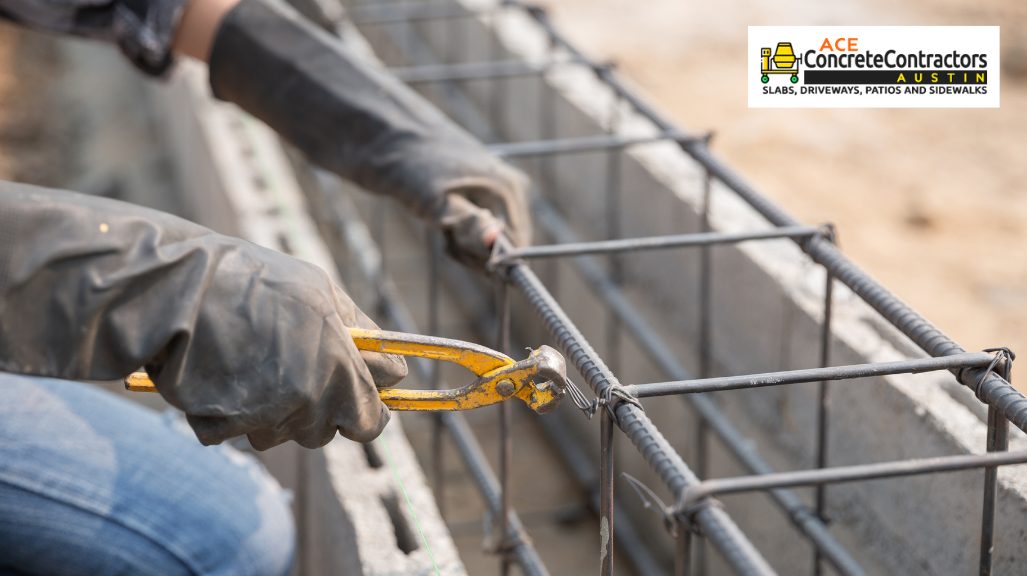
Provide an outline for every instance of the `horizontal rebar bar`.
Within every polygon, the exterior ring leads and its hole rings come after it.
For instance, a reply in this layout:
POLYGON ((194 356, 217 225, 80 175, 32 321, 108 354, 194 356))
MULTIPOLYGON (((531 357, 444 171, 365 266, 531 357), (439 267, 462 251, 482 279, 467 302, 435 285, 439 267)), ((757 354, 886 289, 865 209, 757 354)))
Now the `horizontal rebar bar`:
POLYGON ((1021 464, 1027 464, 1027 449, 1022 451, 937 457, 878 463, 776 473, 767 475, 737 477, 708 480, 689 486, 681 492, 677 507, 681 511, 692 506, 699 500, 717 495, 768 490, 775 488, 808 486, 937 473, 951 472, 979 468, 1021 464))
POLYGON ((389 72, 407 84, 458 81, 465 81, 534 76, 543 74, 556 67, 582 63, 577 59, 559 59, 536 64, 519 60, 503 60, 491 61, 390 68, 389 72))
POLYGON ((534 259, 627 252, 741 243, 751 241, 808 237, 822 232, 820 228, 805 226, 796 226, 751 232, 729 233, 715 232, 656 236, 574 243, 529 246, 510 250, 497 259, 495 263, 503 263, 518 259, 534 259))
POLYGON ((996 357, 990 353, 978 352, 909 360, 793 370, 756 374, 626 385, 624 390, 639 398, 757 388, 813 382, 855 379, 907 373, 916 373, 972 367, 987 367, 996 357))
MULTIPOLYGON (((822 265, 883 317, 929 355, 937 357, 961 353, 966 351, 861 269, 846 256, 829 240, 816 237, 798 241, 799 246, 816 262, 822 265)), ((680 146, 691 157, 775 226, 794 226, 800 223, 753 187, 712 153, 704 143, 685 143, 680 146)), ((973 391, 982 402, 994 407, 1020 430, 1027 432, 1027 398, 997 374, 983 367, 952 370, 958 380, 973 391)), ((620 79, 613 69, 592 64, 597 76, 621 98, 663 131, 681 130, 620 79)), ((527 14, 537 21, 554 45, 564 49, 573 57, 588 62, 588 58, 554 26, 545 11, 529 5, 523 5, 527 14)))
POLYGON ((591 136, 493 144, 488 146, 489 150, 496 154, 505 158, 514 158, 613 150, 639 145, 670 141, 679 143, 686 140, 695 140, 696 137, 675 132, 666 132, 657 134, 644 136, 626 136, 611 134, 607 134, 591 136))
POLYGON ((350 10, 351 21, 358 26, 454 19, 493 13, 504 7, 502 4, 479 8, 471 8, 456 6, 451 3, 398 3, 382 5, 375 4, 367 5, 359 5, 350 10))
MULTIPOLYGON (((517 263, 508 268, 508 278, 522 292, 566 357, 568 363, 576 367, 597 397, 606 397, 610 391, 621 387, 618 381, 581 333, 556 302, 535 274, 524 264, 517 263)), ((650 466, 672 492, 677 493, 699 480, 648 417, 639 407, 623 401, 613 408, 617 426, 622 430, 650 466)), ((697 513, 695 519, 708 539, 721 553, 728 564, 739 574, 773 574, 773 570, 724 510, 712 505, 697 513)))

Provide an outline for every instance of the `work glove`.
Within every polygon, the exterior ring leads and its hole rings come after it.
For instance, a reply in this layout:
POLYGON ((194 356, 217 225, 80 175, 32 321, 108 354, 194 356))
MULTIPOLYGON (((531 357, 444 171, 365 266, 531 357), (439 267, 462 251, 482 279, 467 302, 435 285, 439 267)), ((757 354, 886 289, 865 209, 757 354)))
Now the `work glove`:
POLYGON ((531 236, 526 177, 491 153, 427 102, 392 76, 281 3, 270 0, 244 0, 229 12, 216 35, 210 57, 210 82, 216 97, 236 103, 268 124, 317 163, 372 192, 392 197, 443 230, 450 252, 465 262, 481 264, 487 260, 492 240, 503 229, 515 245, 528 244, 531 236))
POLYGON ((391 385, 406 375, 406 365, 400 357, 357 351, 346 327, 377 327, 320 268, 274 251, 211 231, 168 214, 102 198, 7 183, 0 184, 0 371, 77 380, 115 380, 144 366, 163 398, 184 411, 200 442, 210 445, 244 433, 261 450, 291 439, 310 449, 328 443, 338 432, 355 441, 369 441, 378 435, 390 417, 375 387, 391 385))
POLYGON ((0 0, 0 16, 30 27, 107 41, 117 44, 121 50, 137 67, 150 74, 157 75, 166 71, 172 63, 171 45, 187 0, 0 0))

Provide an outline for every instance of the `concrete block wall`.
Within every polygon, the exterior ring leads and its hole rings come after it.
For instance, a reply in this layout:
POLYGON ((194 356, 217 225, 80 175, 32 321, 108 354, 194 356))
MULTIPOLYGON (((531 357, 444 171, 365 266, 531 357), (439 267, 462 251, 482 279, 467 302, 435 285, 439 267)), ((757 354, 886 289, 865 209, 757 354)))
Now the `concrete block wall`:
MULTIPOLYGON (((399 415, 393 415, 393 420, 375 443, 363 445, 338 437, 321 451, 305 450, 291 443, 257 454, 269 469, 294 495, 294 509, 300 532, 297 573, 305 575, 406 575, 435 574, 458 575, 466 573, 411 448, 403 433, 399 415)), ((281 143, 271 130, 231 105, 213 100, 209 92, 205 67, 183 61, 167 85, 157 89, 154 97, 167 145, 179 169, 180 192, 189 217, 205 225, 293 255, 320 266, 338 280, 335 264, 311 217, 299 181, 281 143)))
MULTIPOLYGON (((959 574, 976 572, 983 472, 970 472, 833 486, 828 490, 833 530, 872 573, 923 574, 959 574)), ((816 366, 824 275, 788 240, 714 248, 712 348, 716 374, 736 374, 816 366)), ((918 457, 983 452, 985 428, 977 402, 948 374, 897 376, 832 384, 831 466, 918 457)), ((612 96, 586 68, 569 66, 552 71, 544 78, 462 82, 461 90, 507 141, 599 134, 607 124, 612 96)), ((698 231, 703 179, 701 169, 673 144, 653 144, 632 148, 621 157, 622 233, 624 237, 698 231)), ((626 291, 688 367, 696 368, 699 264, 697 251, 681 251, 622 257, 628 273, 626 291)), ((780 470, 807 468, 814 463, 815 384, 716 395, 716 400, 771 464, 780 470)), ((459 33, 451 21, 417 23, 416 30, 434 56, 451 62, 514 58, 540 62, 548 50, 544 34, 526 17, 513 9, 500 16, 464 19, 459 33)), ((607 152, 520 162, 584 240, 606 236, 605 203, 607 152)), ((888 361, 921 354, 843 286, 836 288, 832 364, 888 361)), ((780 573, 806 573, 811 551, 764 495, 726 497, 729 511, 780 573)), ((1026 558, 1023 529, 1027 515, 1027 470, 1005 467, 1000 474, 995 573, 1019 573, 1026 558)), ((536 266, 571 317, 602 354, 606 322, 604 308, 568 264, 544 263, 536 266)), ((694 417, 681 400, 645 402, 650 415, 688 462, 694 462, 694 417)), ((713 185, 711 221, 715 230, 730 232, 768 226, 760 216, 717 182, 713 185)), ((643 352, 627 344, 620 355, 617 371, 624 383, 664 380, 643 352)), ((366 37, 391 65, 411 65, 393 31, 368 28, 366 37)), ((619 469, 657 486, 644 464, 627 445, 618 451, 619 469)), ((744 473, 714 440, 711 477, 744 473)), ((533 343, 542 337, 537 323, 524 309, 515 316, 515 328, 533 343)), ((623 117, 617 131, 622 134, 652 134, 657 129, 641 117, 623 117)), ((595 445, 595 430, 576 414, 569 415, 588 445, 595 445)), ((450 86, 425 88, 445 110, 450 86)), ((658 521, 640 511, 636 518, 658 530, 658 521)), ((1014 434, 1012 449, 1026 446, 1022 434, 1014 434)), ((467 7, 487 5, 483 1, 460 0, 467 7)), ((633 497, 622 487, 620 498, 633 497)))

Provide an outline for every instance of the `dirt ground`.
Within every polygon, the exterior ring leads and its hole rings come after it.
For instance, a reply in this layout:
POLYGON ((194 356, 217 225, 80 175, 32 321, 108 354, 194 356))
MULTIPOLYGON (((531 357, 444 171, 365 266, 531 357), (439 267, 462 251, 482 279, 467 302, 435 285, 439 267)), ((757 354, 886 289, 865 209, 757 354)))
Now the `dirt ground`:
POLYGON ((837 4, 787 0, 769 3, 738 0, 704 3, 679 0, 653 0, 640 4, 626 0, 547 0, 555 21, 592 56, 614 59, 624 73, 686 129, 715 132, 714 148, 762 191, 806 223, 836 222, 842 248, 870 273, 969 350, 1004 344, 1027 354, 1027 134, 1027 4, 1019 0, 995 0, 984 4, 967 0, 915 1, 898 4, 881 0, 851 0, 837 4), (749 110, 746 101, 746 26, 747 25, 1001 25, 1002 63, 1001 109, 988 110, 749 110))

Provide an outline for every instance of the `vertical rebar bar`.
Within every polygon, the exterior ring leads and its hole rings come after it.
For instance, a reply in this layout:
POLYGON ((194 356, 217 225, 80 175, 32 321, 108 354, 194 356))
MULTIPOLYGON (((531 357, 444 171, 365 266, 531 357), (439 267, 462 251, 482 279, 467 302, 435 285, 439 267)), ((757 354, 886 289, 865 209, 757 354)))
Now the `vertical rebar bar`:
MULTIPOLYGON (((547 85, 544 76, 540 76, 536 79, 538 84, 539 140, 551 140, 556 138, 559 131, 556 116, 555 97, 555 91, 547 85)), ((560 205, 563 199, 558 196, 559 188, 554 185, 553 167, 556 160, 554 156, 548 155, 540 155, 537 162, 538 185, 555 204, 560 205)), ((561 262, 554 261, 547 264, 545 277, 548 286, 554 295, 560 296, 560 274, 561 262)), ((547 45, 545 59, 550 62, 554 57, 555 43, 550 39, 547 45)))
MULTIPOLYGON (((439 305, 440 270, 439 261, 441 254, 441 247, 432 229, 426 227, 426 238, 428 254, 428 333, 437 336, 441 334, 438 309, 439 305)), ((434 495, 441 518, 445 519, 445 478, 443 444, 443 423, 440 414, 433 414, 431 434, 432 468, 434 495)), ((430 362, 429 367, 430 373, 428 385, 433 389, 440 389, 440 366, 438 362, 430 362)))
MULTIPOLYGON (((495 137, 502 141, 506 133, 506 118, 507 108, 506 85, 507 79, 500 77, 495 77, 490 82, 490 103, 489 112, 491 119, 491 129, 495 137)), ((502 46, 498 31, 498 22, 501 12, 496 10, 490 16, 493 32, 490 37, 488 60, 497 61, 501 59, 502 46)))
POLYGON ((601 414, 600 449, 600 554, 601 561, 600 574, 604 576, 612 576, 614 563, 614 543, 615 539, 614 526, 614 477, 615 473, 614 458, 614 433, 613 414, 608 409, 604 409, 601 414))
MULTIPOLYGON (((824 380, 819 383, 818 388, 816 453, 816 468, 824 468, 828 465, 829 449, 829 403, 830 381, 824 380)), ((832 335, 833 286, 834 280, 833 275, 825 268, 825 281, 823 311, 823 315, 821 327, 820 358, 820 366, 825 367, 829 366, 832 335)), ((827 525, 826 510, 826 485, 818 485, 815 490, 815 514, 827 525)), ((819 576, 822 572, 823 566, 821 550, 814 546, 813 565, 813 574, 819 576)))
MULTIPOLYGON (((384 197, 380 197, 373 200, 371 219, 371 233, 372 237, 379 248, 380 260, 379 266, 383 273, 387 268, 386 257, 388 244, 385 242, 387 211, 387 201, 384 197)), ((375 304, 377 315, 382 315, 386 305, 383 295, 379 294, 375 304)))
MULTIPOLYGON (((621 237, 621 165, 623 155, 623 148, 611 148, 607 155, 607 171, 605 183, 605 199, 607 239, 616 239, 621 237)), ((621 322, 613 310, 608 310, 606 323, 606 348, 608 365, 614 373, 620 373, 621 343, 621 322)), ((611 281, 619 287, 623 284, 623 262, 619 255, 611 254, 608 259, 611 281)), ((613 98, 607 133, 615 134, 619 126, 621 101, 616 94, 613 98)))
POLYGON ((678 526, 678 534, 675 543, 675 561, 674 576, 689 576, 691 572, 691 553, 692 541, 691 532, 686 526, 678 526))
MULTIPOLYGON (((987 467, 985 471, 983 494, 983 501, 979 573, 983 576, 991 576, 993 568, 995 514, 997 501, 997 467, 987 467)), ((1004 451, 1008 449, 1008 421, 994 406, 989 406, 987 417, 987 452, 1004 451)), ((1011 374, 1010 361, 1007 359, 1003 368, 1005 380, 1011 383, 1011 374)))
MULTIPOLYGON (((501 527, 499 544, 500 562, 500 573, 505 576, 509 573, 511 564, 508 552, 511 547, 513 536, 510 532, 510 521, 511 499, 509 479, 512 465, 511 402, 503 402, 498 405, 500 438, 499 455, 499 469, 501 492, 501 527)), ((496 349, 504 353, 509 352, 510 320, 509 296, 505 279, 500 276, 495 280, 496 290, 497 330, 496 339, 496 349)))
MULTIPOLYGON (((698 371, 700 378, 710 377, 711 372, 710 360, 711 346, 711 306, 712 284, 712 246, 704 246, 700 248, 699 301, 698 371)), ((708 478, 708 445, 709 441, 708 426, 703 418, 697 418, 695 439, 696 445, 696 473, 701 478, 708 478)), ((700 216, 700 227, 702 233, 711 232, 710 216, 712 196, 712 177, 708 171, 704 171, 702 210, 700 216)), ((706 548, 703 536, 694 539, 696 548, 695 558, 696 564, 695 573, 699 576, 704 576, 706 572, 706 548)))

